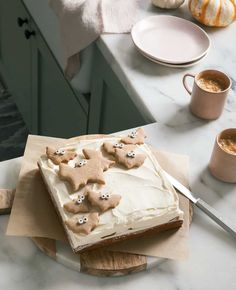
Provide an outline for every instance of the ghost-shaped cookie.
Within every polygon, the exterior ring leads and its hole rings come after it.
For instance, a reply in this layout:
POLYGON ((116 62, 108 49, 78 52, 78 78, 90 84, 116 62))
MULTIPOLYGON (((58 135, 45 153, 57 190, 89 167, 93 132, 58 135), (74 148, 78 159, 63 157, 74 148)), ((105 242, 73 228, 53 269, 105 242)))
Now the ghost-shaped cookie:
POLYGON ((56 165, 58 165, 61 163, 67 163, 71 160, 75 158, 77 155, 75 151, 73 150, 61 149, 57 149, 50 147, 46 147, 46 154, 49 159, 56 165))
POLYGON ((64 204, 63 206, 66 211, 75 214, 80 213, 84 213, 89 212, 90 209, 87 198, 87 193, 85 192, 86 193, 80 194, 73 200, 64 204))
POLYGON ((93 212, 93 213, 83 215, 79 214, 73 216, 67 220, 65 222, 66 226, 72 231, 75 233, 82 233, 87 235, 98 225, 99 221, 99 215, 97 212, 93 212))
POLYGON ((88 196, 88 199, 92 206, 99 209, 102 212, 104 212, 110 209, 117 207, 120 202, 121 198, 121 196, 117 194, 113 194, 107 193, 97 192, 92 190, 88 190, 87 192, 88 196))
POLYGON ((105 180, 103 174, 103 172, 116 163, 103 157, 101 152, 96 150, 88 149, 83 149, 83 153, 86 159, 82 160, 76 164, 74 168, 66 164, 60 163, 59 168, 59 175, 60 179, 68 181, 71 185, 73 190, 76 191, 88 183, 92 183, 105 184, 105 180))
POLYGON ((145 139, 146 137, 145 132, 143 128, 138 128, 138 129, 133 131, 126 136, 121 139, 121 142, 127 144, 137 144, 139 145, 144 144, 145 139))
POLYGON ((112 155, 115 156, 116 149, 121 149, 134 150, 136 146, 134 145, 127 145, 123 143, 119 142, 114 143, 108 142, 104 142, 103 144, 103 148, 107 153, 112 155))
POLYGON ((130 169, 136 167, 140 167, 144 162, 146 158, 146 156, 145 154, 137 153, 133 150, 125 149, 121 149, 117 148, 115 152, 115 158, 117 162, 118 163, 124 166, 128 169, 130 169))

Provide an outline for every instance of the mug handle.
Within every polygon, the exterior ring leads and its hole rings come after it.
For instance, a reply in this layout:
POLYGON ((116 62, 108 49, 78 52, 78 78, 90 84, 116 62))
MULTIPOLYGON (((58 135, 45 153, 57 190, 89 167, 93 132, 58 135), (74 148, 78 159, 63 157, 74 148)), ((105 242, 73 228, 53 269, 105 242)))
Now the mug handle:
POLYGON ((189 87, 187 83, 186 78, 189 77, 195 78, 195 75, 188 73, 184 75, 183 78, 183 83, 184 87, 189 94, 190 96, 192 93, 192 91, 189 87))

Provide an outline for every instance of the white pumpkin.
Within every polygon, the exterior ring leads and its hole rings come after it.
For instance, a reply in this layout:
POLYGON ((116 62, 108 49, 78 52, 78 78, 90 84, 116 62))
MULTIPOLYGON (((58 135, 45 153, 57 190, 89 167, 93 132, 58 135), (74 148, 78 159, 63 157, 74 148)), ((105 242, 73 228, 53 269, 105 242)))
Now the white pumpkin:
POLYGON ((185 0, 152 0, 153 5, 154 5, 161 8, 168 9, 174 9, 179 7, 183 4, 185 0))
POLYGON ((234 21, 236 16, 236 0, 189 0, 189 9, 194 18, 198 20, 199 22, 204 24, 208 26, 219 27, 224 27, 228 25, 234 21))

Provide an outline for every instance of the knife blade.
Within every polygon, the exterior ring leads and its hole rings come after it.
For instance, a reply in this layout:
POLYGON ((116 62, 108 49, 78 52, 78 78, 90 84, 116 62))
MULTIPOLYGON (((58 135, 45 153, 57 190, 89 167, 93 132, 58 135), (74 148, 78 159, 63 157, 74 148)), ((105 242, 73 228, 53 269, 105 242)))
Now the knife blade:
POLYGON ((180 193, 186 197, 195 205, 200 209, 206 214, 215 222, 234 237, 235 239, 236 237, 236 229, 235 225, 232 224, 216 210, 204 201, 202 199, 198 198, 187 188, 172 176, 165 171, 164 173, 169 181, 180 193))

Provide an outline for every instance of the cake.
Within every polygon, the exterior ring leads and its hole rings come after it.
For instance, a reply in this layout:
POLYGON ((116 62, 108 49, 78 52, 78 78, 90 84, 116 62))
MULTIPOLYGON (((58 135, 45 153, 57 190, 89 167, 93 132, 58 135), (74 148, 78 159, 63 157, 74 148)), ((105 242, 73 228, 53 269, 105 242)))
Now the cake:
POLYGON ((155 233, 164 230, 180 227, 183 221, 183 213, 180 209, 178 195, 173 187, 169 182, 150 148, 144 141, 143 129, 138 129, 125 136, 110 136, 94 139, 77 141, 60 148, 46 148, 46 154, 39 159, 38 164, 41 174, 63 225, 73 251, 78 252, 110 244, 127 239, 155 233))

